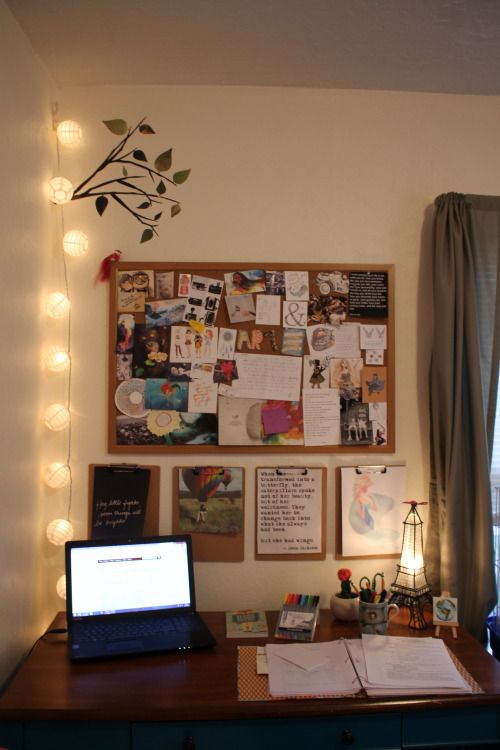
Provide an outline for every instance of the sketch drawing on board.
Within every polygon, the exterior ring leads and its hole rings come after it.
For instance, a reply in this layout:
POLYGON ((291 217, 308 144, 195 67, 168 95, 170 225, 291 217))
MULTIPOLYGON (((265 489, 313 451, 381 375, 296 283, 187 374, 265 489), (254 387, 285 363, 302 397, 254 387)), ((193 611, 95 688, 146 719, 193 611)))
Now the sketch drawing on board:
POLYGON ((342 486, 342 555, 347 556, 358 556, 399 554, 401 547, 404 511, 402 502, 405 497, 405 467, 390 466, 378 471, 362 471, 356 468, 341 468, 342 486))

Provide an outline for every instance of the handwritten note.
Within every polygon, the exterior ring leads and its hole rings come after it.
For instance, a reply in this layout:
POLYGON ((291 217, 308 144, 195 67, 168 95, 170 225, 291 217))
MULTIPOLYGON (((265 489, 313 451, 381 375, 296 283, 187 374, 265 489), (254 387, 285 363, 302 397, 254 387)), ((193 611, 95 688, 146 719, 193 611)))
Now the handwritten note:
POLYGON ((300 400, 300 391, 302 368, 302 360, 298 357, 271 355, 237 354, 235 356, 239 380, 234 381, 230 389, 224 391, 224 395, 236 397, 278 400, 295 401, 300 400))
POLYGON ((100 538, 130 536, 141 536, 143 532, 150 476, 149 470, 132 467, 128 468, 116 466, 95 467, 92 506, 92 521, 91 538, 100 538))
POLYGON ((311 554, 323 552, 322 545, 322 468, 261 468, 257 469, 257 554, 311 554))

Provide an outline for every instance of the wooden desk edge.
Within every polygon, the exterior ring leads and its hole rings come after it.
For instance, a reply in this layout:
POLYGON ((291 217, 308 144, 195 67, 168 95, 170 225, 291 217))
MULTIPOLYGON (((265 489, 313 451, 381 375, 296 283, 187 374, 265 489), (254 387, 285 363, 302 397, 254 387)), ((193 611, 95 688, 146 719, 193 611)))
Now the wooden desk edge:
MULTIPOLYGON (((91 663, 71 664, 68 659, 65 643, 39 642, 25 661, 14 674, 0 698, 0 721, 130 721, 144 722, 228 720, 329 717, 388 712, 417 712, 441 709, 454 711, 464 708, 500 706, 500 664, 468 634, 459 629, 459 639, 445 638, 447 644, 486 692, 478 694, 430 696, 374 697, 359 696, 334 699, 239 701, 237 695, 237 646, 260 645, 275 639, 225 639, 224 612, 207 612, 202 615, 216 636, 218 645, 212 650, 185 654, 171 653, 91 663), (192 689, 184 684, 184 694, 175 702, 163 700, 162 695, 178 687, 172 674, 180 665, 182 674, 189 672, 191 676, 180 679, 202 682, 204 674, 218 668, 220 687, 207 689, 209 681, 192 689), (128 681, 128 689, 124 688, 124 675, 138 670, 144 700, 139 701, 133 685, 128 681), (126 701, 123 696, 131 693, 126 701)), ((355 637, 357 625, 336 623, 332 626, 330 611, 322 610, 317 640, 328 640, 340 637, 355 637)), ((277 612, 268 612, 269 632, 273 633, 277 612)), ((394 634, 413 635, 400 621, 394 634)), ((61 627, 65 615, 60 612, 50 627, 61 627)), ((432 636, 434 630, 430 627, 424 634, 432 636)))

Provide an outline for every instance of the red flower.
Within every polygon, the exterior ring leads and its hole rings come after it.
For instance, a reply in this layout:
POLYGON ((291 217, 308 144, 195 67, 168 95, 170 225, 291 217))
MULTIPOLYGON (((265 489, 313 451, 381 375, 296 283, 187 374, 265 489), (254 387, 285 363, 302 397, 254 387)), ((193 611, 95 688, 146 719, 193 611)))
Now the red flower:
POLYGON ((351 579, 352 573, 350 569, 346 568, 342 568, 338 570, 338 576, 339 580, 344 581, 348 581, 351 579))

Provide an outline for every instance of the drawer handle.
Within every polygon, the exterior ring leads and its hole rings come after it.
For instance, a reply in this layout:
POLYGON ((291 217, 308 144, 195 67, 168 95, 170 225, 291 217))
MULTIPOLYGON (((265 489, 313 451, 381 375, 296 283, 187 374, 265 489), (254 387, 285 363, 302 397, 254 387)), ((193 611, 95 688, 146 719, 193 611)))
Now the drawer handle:
POLYGON ((350 745, 354 744, 355 740, 355 738, 351 730, 347 729, 342 731, 341 740, 343 745, 350 745))
POLYGON ((196 746, 193 737, 189 736, 184 740, 182 747, 182 750, 195 750, 196 746))

